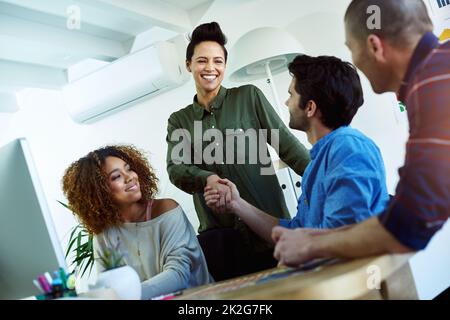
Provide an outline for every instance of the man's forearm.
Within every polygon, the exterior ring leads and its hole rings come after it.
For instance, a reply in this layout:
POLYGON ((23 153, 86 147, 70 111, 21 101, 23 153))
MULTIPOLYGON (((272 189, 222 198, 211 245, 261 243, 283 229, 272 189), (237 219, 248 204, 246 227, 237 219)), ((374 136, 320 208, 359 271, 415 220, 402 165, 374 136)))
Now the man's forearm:
POLYGON ((256 233, 261 237, 267 241, 273 243, 271 236, 272 228, 279 224, 279 219, 272 216, 255 207, 244 200, 242 198, 239 208, 235 213, 237 215, 256 233))
POLYGON ((380 223, 377 217, 373 217, 363 222, 346 228, 338 229, 328 233, 318 235, 313 237, 313 249, 318 257, 336 257, 355 258, 388 253, 402 253, 411 252, 410 248, 406 247, 396 240, 380 223))

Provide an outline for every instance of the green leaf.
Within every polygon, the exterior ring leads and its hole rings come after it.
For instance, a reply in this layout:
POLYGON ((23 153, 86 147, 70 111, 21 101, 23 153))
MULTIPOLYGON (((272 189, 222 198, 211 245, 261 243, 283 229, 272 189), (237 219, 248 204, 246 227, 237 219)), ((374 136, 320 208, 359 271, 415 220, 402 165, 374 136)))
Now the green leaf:
POLYGON ((83 227, 79 224, 74 227, 73 228, 69 237, 69 244, 68 248, 66 252, 66 257, 67 257, 71 250, 73 245, 76 240, 78 236, 78 233, 82 233, 85 232, 83 227), (74 237, 77 231, 78 229, 77 237, 74 237))
POLYGON ((90 258, 90 254, 88 253, 84 253, 74 259, 74 261, 78 263, 79 264, 81 264, 84 259, 89 258, 90 258))
POLYGON ((124 265, 125 264, 123 260, 123 254, 118 250, 119 248, 119 242, 118 242, 115 247, 116 248, 112 249, 108 247, 100 254, 99 259, 100 262, 106 270, 108 270, 120 267, 124 265))
POLYGON ((69 240, 69 244, 67 249, 65 257, 67 258, 68 257, 77 238, 73 238, 75 229, 70 236, 69 240))
MULTIPOLYGON (((73 268, 73 271, 80 270, 82 277, 89 268, 89 274, 91 273, 94 262, 93 241, 93 235, 81 224, 77 224, 71 231, 69 238, 68 246, 66 252, 65 256, 66 260, 72 252, 74 256, 69 266, 73 268)), ((69 205, 57 200, 60 204, 69 210, 73 212, 69 205)))
POLYGON ((89 258, 91 259, 87 260, 87 262, 85 266, 83 271, 82 271, 81 275, 82 277, 85 273, 88 267, 90 266, 89 273, 91 272, 93 266, 93 262, 94 262, 93 258, 89 258))
POLYGON ((73 212, 73 210, 66 204, 58 200, 55 200, 58 202, 66 208, 73 212))
POLYGON ((77 235, 77 241, 76 254, 77 258, 81 253, 82 251, 80 247, 81 245, 81 235, 79 232, 77 235))

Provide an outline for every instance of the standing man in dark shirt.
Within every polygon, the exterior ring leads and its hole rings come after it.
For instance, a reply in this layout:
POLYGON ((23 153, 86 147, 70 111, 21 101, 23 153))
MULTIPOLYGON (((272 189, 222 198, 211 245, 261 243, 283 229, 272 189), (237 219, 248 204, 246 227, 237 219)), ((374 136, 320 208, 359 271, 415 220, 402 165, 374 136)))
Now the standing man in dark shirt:
POLYGON ((400 177, 395 196, 384 213, 358 224, 333 230, 324 230, 303 229, 289 230, 278 226, 273 229, 272 236, 276 244, 274 256, 283 264, 296 265, 311 259, 325 257, 360 257, 393 252, 406 252, 424 249, 432 237, 446 222, 450 213, 450 41, 440 44, 432 32, 433 26, 422 0, 353 0, 345 13, 346 44, 351 51, 354 64, 367 76, 375 93, 396 92, 400 101, 406 104, 410 129, 410 135, 407 142, 405 164, 399 171, 400 177), (380 20, 380 28, 370 29, 368 7, 377 5, 380 20))

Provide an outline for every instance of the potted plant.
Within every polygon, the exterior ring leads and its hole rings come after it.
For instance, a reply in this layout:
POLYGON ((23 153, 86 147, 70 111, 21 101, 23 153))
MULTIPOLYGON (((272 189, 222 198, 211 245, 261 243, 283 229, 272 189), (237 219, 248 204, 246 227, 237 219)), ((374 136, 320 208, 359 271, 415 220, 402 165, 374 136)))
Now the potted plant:
POLYGON ((139 300, 141 297, 141 285, 139 277, 136 271, 131 267, 125 264, 123 257, 119 250, 119 243, 117 243, 116 247, 112 249, 107 247, 99 257, 98 262, 106 269, 99 274, 96 284, 90 289, 110 288, 114 289, 119 299, 130 300, 139 300))
MULTIPOLYGON (((123 256, 118 249, 118 243, 116 248, 107 248, 102 255, 98 258, 98 262, 103 266, 105 270, 99 274, 96 284, 89 289, 108 288, 112 288, 120 299, 141 299, 141 286, 139 277, 136 271, 132 268, 126 265, 123 260, 123 256)), ((69 265, 73 268, 76 274, 81 274, 81 278, 87 270, 90 276, 94 263, 93 234, 89 233, 87 229, 82 224, 78 224, 72 230, 69 239, 69 243, 65 257, 67 259, 71 253, 75 256, 69 265)), ((57 201, 63 206, 73 212, 68 205, 60 201, 57 201)))
MULTIPOLYGON (((87 230, 82 224, 78 224, 73 228, 69 237, 69 243, 65 255, 66 261, 72 253, 74 257, 70 263, 70 267, 72 267, 74 272, 82 277, 88 269, 88 276, 91 272, 94 264, 93 241, 93 235, 87 231, 87 230)), ((60 204, 72 212, 71 208, 66 204, 62 202, 57 200, 60 204)))

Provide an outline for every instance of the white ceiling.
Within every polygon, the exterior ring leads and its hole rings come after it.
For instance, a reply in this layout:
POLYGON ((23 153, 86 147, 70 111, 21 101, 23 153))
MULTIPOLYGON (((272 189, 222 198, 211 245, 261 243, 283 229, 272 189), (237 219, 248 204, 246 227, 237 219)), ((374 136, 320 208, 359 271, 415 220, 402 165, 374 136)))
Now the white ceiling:
POLYGON ((193 9, 201 5, 211 2, 212 1, 206 0, 163 0, 163 2, 165 2, 188 11, 193 9))
POLYGON ((67 82, 67 69, 81 62, 96 59, 105 62, 110 62, 129 53, 137 36, 141 35, 138 41, 142 42, 142 37, 149 45, 155 41, 164 40, 177 34, 189 32, 197 24, 199 8, 205 11, 214 0, 0 0, 0 93, 0 113, 2 109, 2 101, 1 97, 25 87, 59 88, 67 82), (77 10, 80 14, 80 29, 72 28, 77 25, 68 20, 76 15, 77 10))

